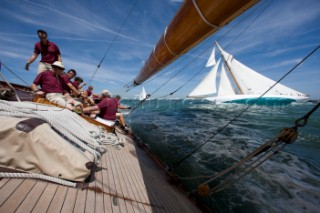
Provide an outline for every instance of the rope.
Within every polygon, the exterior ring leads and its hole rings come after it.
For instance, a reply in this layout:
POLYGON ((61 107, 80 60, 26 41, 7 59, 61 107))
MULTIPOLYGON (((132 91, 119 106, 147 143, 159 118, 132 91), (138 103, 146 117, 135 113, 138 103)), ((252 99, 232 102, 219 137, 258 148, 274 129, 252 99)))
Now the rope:
POLYGON ((69 181, 68 181, 54 177, 49 176, 40 174, 22 173, 5 173, 1 172, 0 175, 1 178, 17 178, 22 179, 20 178, 38 179, 48 181, 60 184, 66 186, 72 187, 76 187, 76 183, 69 181))
POLYGON ((16 117, 33 118, 37 118, 41 119, 45 121, 61 134, 74 143, 83 149, 91 153, 95 157, 96 163, 101 157, 101 153, 105 150, 101 145, 117 145, 120 143, 111 137, 110 133, 106 133, 101 129, 87 122, 76 114, 70 111, 65 109, 61 110, 60 108, 37 104, 30 102, 12 102, 4 101, 0 100, 0 115, 7 116, 16 117))
MULTIPOLYGON (((9 83, 3 75, 1 71, 0 70, 0 75, 3 79, 9 86, 14 92, 16 99, 20 102, 21 101, 19 97, 16 92, 15 88, 9 83)), ((0 66, 1 68, 1 63, 0 66)))
POLYGON ((216 25, 211 23, 209 20, 207 20, 205 16, 204 16, 197 3, 196 0, 193 0, 193 4, 202 20, 208 25, 213 28, 218 28, 220 27, 216 25))
MULTIPOLYGON (((273 1, 271 0, 270 0, 264 8, 263 7, 262 9, 258 15, 254 18, 252 19, 251 23, 244 28, 243 29, 239 34, 232 39, 233 40, 229 42, 229 44, 224 47, 227 48, 229 46, 238 38, 251 26, 253 25, 253 23, 257 21, 266 9, 270 6, 273 1)), ((256 10, 260 9, 260 7, 256 9, 256 10)), ((260 6, 262 7, 262 5, 260 6)))
POLYGON ((23 82, 28 88, 30 85, 20 77, 17 75, 9 68, 2 62, 0 62, 0 71, 1 69, 1 65, 2 65, 10 72, 17 78, 23 82))

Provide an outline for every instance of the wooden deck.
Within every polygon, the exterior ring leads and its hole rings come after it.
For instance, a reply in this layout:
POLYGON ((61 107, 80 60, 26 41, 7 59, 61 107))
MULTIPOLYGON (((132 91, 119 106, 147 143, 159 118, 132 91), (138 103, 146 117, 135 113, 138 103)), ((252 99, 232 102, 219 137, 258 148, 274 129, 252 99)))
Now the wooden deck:
POLYGON ((119 150, 111 147, 109 147, 107 152, 103 156, 101 162, 101 170, 95 173, 96 180, 90 183, 88 188, 83 190, 37 180, 4 178, 0 180, 0 212, 6 213, 13 212, 77 212, 100 213, 104 212, 108 213, 125 212, 184 212, 200 212, 200 210, 179 190, 167 182, 164 172, 158 166, 130 137, 124 136, 126 143, 119 150))

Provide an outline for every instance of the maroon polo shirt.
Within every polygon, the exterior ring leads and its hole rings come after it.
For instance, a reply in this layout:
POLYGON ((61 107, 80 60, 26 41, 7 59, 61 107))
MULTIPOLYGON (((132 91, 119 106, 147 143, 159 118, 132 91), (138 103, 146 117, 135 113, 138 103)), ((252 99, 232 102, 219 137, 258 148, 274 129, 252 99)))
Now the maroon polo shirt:
POLYGON ((56 76, 55 73, 49 70, 46 71, 39 74, 38 75, 33 82, 34 83, 41 86, 41 90, 46 93, 63 93, 63 78, 62 80, 61 76, 56 76))
POLYGON ((58 55, 60 55, 60 51, 57 45, 52 42, 50 42, 49 39, 47 45, 42 44, 41 42, 37 42, 35 45, 34 49, 34 53, 43 55, 40 61, 41 62, 52 64, 54 62, 58 60, 58 55))
POLYGON ((74 81, 72 82, 71 82, 74 87, 78 90, 79 89, 79 85, 78 82, 74 81))
POLYGON ((111 120, 115 120, 116 118, 117 107, 118 108, 117 102, 114 98, 110 98, 106 97, 107 98, 103 98, 97 105, 100 110, 100 115, 98 115, 104 119, 111 120))
POLYGON ((92 93, 92 91, 88 89, 85 91, 87 92, 87 96, 90 97, 92 93))
POLYGON ((61 75, 62 80, 63 78, 63 84, 64 82, 63 87, 64 91, 69 92, 67 93, 71 93, 71 91, 70 87, 66 84, 71 83, 69 76, 65 73, 61 75))

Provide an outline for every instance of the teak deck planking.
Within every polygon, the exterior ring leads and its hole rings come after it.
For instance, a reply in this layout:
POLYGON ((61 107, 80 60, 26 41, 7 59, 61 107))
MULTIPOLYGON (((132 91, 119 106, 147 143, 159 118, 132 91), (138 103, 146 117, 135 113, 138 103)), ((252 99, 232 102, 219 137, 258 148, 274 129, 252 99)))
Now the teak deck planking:
POLYGON ((126 212, 138 213, 143 212, 184 212, 200 212, 193 202, 186 197, 180 190, 169 184, 166 180, 165 174, 156 163, 151 160, 149 156, 128 136, 124 136, 126 141, 123 147, 116 149, 108 145, 108 151, 104 153, 101 159, 100 169, 95 174, 95 180, 84 190, 64 186, 39 180, 22 179, 4 178, 0 180, 0 212, 4 212, 8 213, 13 212, 73 212, 77 213, 82 212, 86 212, 90 213, 95 212, 99 213, 103 212, 107 213, 126 212))

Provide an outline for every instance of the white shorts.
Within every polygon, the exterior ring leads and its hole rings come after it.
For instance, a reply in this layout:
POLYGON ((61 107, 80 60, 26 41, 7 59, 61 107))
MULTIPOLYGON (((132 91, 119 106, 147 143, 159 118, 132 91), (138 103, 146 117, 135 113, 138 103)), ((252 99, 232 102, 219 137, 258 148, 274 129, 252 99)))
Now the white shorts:
POLYGON ((60 106, 63 107, 70 109, 74 107, 75 106, 80 105, 81 103, 70 98, 66 98, 62 93, 49 93, 45 95, 47 100, 60 106))
POLYGON ((39 63, 38 70, 38 74, 45 71, 49 70, 53 71, 52 65, 48 63, 40 62, 39 63))

